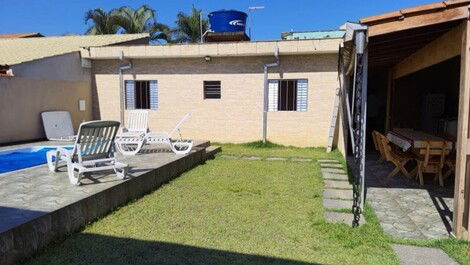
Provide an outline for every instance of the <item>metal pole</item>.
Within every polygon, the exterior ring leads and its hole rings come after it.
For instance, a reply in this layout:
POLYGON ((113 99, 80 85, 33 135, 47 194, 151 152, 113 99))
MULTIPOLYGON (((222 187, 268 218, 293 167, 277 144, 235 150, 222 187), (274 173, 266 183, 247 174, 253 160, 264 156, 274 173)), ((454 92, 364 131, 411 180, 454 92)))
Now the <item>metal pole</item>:
POLYGON ((361 137, 362 145, 362 151, 363 153, 361 159, 361 170, 360 174, 361 178, 361 202, 360 206, 362 211, 364 210, 365 194, 365 163, 366 151, 365 153, 366 147, 366 132, 367 110, 367 92, 368 86, 367 88, 368 82, 367 84, 368 78, 368 49, 366 48, 363 55, 362 60, 363 68, 362 79, 363 77, 362 86, 362 107, 361 114, 362 122, 361 120, 362 126, 362 133, 361 137))
POLYGON ((262 139, 263 143, 267 143, 267 122, 268 102, 268 89, 269 84, 268 79, 268 68, 275 67, 279 66, 278 47, 276 47, 274 53, 274 54, 276 61, 273 63, 264 65, 264 79, 263 100, 263 107, 262 126, 263 132, 262 139))
POLYGON ((268 98, 268 67, 266 64, 264 67, 264 83, 263 102, 263 108, 262 125, 263 123, 262 140, 263 144, 265 144, 267 140, 267 124, 268 98))

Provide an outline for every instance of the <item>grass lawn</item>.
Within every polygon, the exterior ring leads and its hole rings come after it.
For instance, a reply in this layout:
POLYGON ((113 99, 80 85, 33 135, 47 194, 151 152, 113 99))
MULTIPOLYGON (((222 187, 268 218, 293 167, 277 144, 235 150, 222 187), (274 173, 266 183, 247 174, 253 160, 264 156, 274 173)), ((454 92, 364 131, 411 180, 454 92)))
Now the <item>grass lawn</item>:
MULTIPOLYGON (((392 240, 383 234, 372 211, 368 208, 365 214, 369 223, 353 230, 345 225, 324 223, 322 216, 322 182, 318 165, 314 162, 268 161, 252 161, 236 159, 225 159, 219 157, 184 174, 152 193, 117 210, 64 240, 49 247, 26 264, 245 264, 398 264, 398 260, 388 243, 392 240)), ((273 146, 269 148, 257 148, 252 145, 223 145, 223 153, 283 157, 338 158, 339 153, 325 154, 324 149, 305 149, 273 146)), ((468 244, 450 240, 435 243, 457 257, 469 249, 468 244)), ((431 242, 420 242, 427 245, 431 242)))

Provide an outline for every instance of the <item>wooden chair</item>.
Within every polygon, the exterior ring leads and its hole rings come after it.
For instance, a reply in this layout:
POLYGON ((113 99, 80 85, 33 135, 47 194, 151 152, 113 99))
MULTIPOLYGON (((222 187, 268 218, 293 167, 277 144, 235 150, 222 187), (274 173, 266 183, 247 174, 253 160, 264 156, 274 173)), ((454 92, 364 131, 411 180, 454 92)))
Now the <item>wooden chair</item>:
POLYGON ((414 159, 414 157, 406 153, 398 151, 398 149, 393 149, 390 144, 389 140, 383 134, 377 133, 378 138, 384 155, 385 160, 390 162, 394 164, 396 168, 386 177, 390 178, 394 176, 401 171, 406 177, 410 178, 411 176, 410 172, 405 168, 406 164, 414 159))
POLYGON ((374 130, 373 132, 372 130, 372 138, 374 145, 375 150, 379 153, 380 157, 379 158, 379 162, 381 163, 385 161, 385 156, 382 145, 381 145, 380 141, 381 141, 380 137, 380 133, 378 131, 374 130))
POLYGON ((419 156, 415 157, 418 164, 418 172, 415 178, 419 178, 420 185, 424 185, 423 173, 431 173, 435 174, 434 181, 439 180, 439 185, 444 187, 444 180, 442 171, 444 167, 446 161, 446 157, 449 153, 449 150, 446 148, 448 143, 445 141, 427 141, 425 148, 419 150, 419 156))

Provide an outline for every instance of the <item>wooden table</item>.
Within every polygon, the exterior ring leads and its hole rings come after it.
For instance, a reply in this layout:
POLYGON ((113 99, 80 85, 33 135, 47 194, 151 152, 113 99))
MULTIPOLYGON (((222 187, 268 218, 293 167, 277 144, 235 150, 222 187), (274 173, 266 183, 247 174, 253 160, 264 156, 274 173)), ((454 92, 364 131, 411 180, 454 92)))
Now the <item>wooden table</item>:
POLYGON ((386 136, 390 142, 400 147, 403 151, 407 151, 411 148, 415 149, 421 149, 426 148, 426 141, 438 141, 447 142, 447 149, 451 150, 454 147, 452 142, 440 137, 420 131, 416 131, 411 129, 396 129, 396 130, 388 132, 386 136))
MULTIPOLYGON (((429 142, 446 142, 446 149, 450 152, 453 147, 453 142, 437 136, 427 133, 421 131, 417 131, 410 129, 397 129, 393 131, 388 132, 386 136, 389 141, 399 147, 405 152, 409 150, 416 155, 416 160, 418 164, 415 168, 411 171, 410 176, 416 176, 420 181, 420 185, 425 184, 421 173, 428 168, 434 170, 432 167, 433 166, 425 167, 420 166, 420 162, 419 157, 423 157, 429 151, 427 148, 429 142)), ((435 176, 439 176, 440 185, 443 186, 443 181, 442 172, 435 176)))

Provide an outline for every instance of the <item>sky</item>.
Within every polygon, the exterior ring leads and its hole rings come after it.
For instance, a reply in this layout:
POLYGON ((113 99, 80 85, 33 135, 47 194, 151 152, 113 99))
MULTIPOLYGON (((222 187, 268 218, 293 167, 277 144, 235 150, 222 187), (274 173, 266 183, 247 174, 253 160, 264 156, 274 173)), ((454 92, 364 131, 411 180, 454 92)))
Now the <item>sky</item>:
POLYGON ((156 10, 158 22, 174 26, 176 15, 179 11, 190 12, 192 5, 203 10, 205 16, 212 11, 223 9, 234 9, 247 12, 249 16, 248 26, 252 26, 252 40, 275 40, 280 38, 281 32, 293 31, 320 30, 336 29, 346 21, 356 22, 361 18, 414 6, 436 2, 432 0, 179 0, 153 1, 131 0, 126 1, 118 0, 0 0, 0 34, 28 32, 39 32, 46 36, 55 36, 67 34, 83 34, 89 25, 84 23, 84 15, 86 11, 96 8, 101 8, 108 10, 126 5, 136 8, 146 3, 156 10), (265 9, 248 12, 248 6, 264 6, 265 9))

